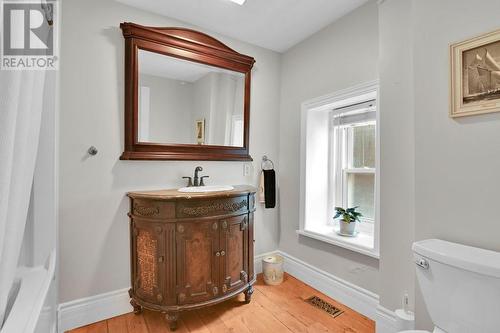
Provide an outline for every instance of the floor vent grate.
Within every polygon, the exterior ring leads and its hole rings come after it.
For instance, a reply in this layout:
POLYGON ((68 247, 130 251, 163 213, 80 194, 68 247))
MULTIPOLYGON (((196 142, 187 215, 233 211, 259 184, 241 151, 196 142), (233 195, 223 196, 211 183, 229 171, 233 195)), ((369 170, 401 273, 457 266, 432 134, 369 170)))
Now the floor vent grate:
POLYGON ((308 297, 305 301, 310 304, 326 312, 335 318, 342 314, 344 311, 341 310, 317 296, 308 297))

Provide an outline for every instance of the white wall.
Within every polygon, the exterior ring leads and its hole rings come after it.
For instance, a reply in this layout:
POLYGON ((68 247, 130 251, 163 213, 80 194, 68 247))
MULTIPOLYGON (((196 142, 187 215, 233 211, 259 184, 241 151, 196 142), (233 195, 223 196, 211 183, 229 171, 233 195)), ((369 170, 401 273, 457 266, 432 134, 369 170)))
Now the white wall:
MULTIPOLYGON (((414 2, 414 30, 415 42, 414 46, 415 86, 415 133, 416 167, 415 234, 417 240, 434 237, 465 244, 500 251, 499 237, 500 233, 499 215, 500 181, 499 175, 500 165, 500 113, 456 119, 448 118, 449 96, 449 44, 500 28, 498 16, 500 12, 500 2, 496 0, 469 1, 465 0, 420 0, 414 2)), ((419 323, 425 322, 424 307, 419 297, 417 305, 417 319, 419 323)))
MULTIPOLYGON (((179 177, 191 175, 196 165, 204 166, 203 174, 210 175, 209 184, 233 184, 250 183, 256 185, 261 156, 266 154, 278 164, 278 134, 280 67, 280 54, 213 34, 238 52, 253 56, 256 60, 252 80, 250 141, 250 152, 254 159, 252 176, 243 177, 243 162, 190 162, 122 161, 118 159, 123 150, 124 80, 124 42, 119 26, 120 22, 129 21, 145 25, 168 26, 185 26, 185 24, 119 4, 110 0, 64 0, 61 57, 60 173, 60 251, 61 255, 60 276, 60 303, 130 286, 129 260, 128 201, 125 195, 128 190, 173 188, 185 185, 179 177), (95 145, 100 151, 95 157, 87 157, 86 152, 90 145, 95 145)), ((276 250, 278 241, 277 209, 264 210, 259 206, 255 216, 255 254, 276 250)))
POLYGON ((414 119, 412 32, 411 0, 389 0, 379 5, 380 100, 379 104, 380 116, 380 200, 380 286, 379 295, 381 305, 392 310, 399 309, 405 290, 413 303, 414 279, 415 275, 411 247, 414 237, 414 212, 415 190, 414 180, 415 176, 414 119))
POLYGON ((362 83, 378 79, 378 11, 376 3, 372 1, 352 12, 283 54, 282 63, 282 77, 280 123, 280 170, 279 174, 280 188, 280 249, 308 263, 373 292, 378 292, 378 260, 296 234, 299 224, 300 132, 300 114, 301 102, 362 83))
POLYGON ((500 10, 500 2, 493 0, 472 1, 462 0, 387 0, 380 7, 380 55, 382 162, 382 216, 380 298, 382 305, 393 310, 399 306, 402 290, 415 289, 417 328, 432 329, 432 324, 424 305, 418 285, 414 280, 414 268, 409 265, 411 244, 415 240, 438 238, 474 246, 500 251, 498 236, 500 232, 498 200, 500 193, 498 182, 500 159, 497 153, 500 142, 500 113, 455 119, 448 118, 449 102, 449 44, 500 28, 497 14, 500 10))
POLYGON ((149 88, 150 107, 149 112, 149 142, 176 143, 196 143, 195 138, 191 135, 192 130, 195 126, 194 120, 192 120, 192 112, 194 105, 193 84, 186 82, 182 84, 177 80, 152 75, 140 74, 139 85, 140 87, 144 86, 149 88))
MULTIPOLYGON (((175 187, 183 185, 179 177, 191 174, 195 165, 203 165, 212 183, 256 183, 261 155, 266 154, 280 167, 280 228, 277 224, 277 211, 259 209, 256 214, 256 254, 274 250, 279 246, 281 250, 350 282, 379 294, 382 305, 392 310, 399 306, 402 293, 408 291, 412 300, 415 283, 410 247, 413 240, 435 237, 500 251, 498 237, 500 226, 497 221, 500 190, 498 186, 500 113, 455 120, 448 118, 448 44, 500 27, 496 13, 500 12, 500 3, 495 0, 483 0, 479 11, 476 3, 464 0, 386 0, 378 9, 375 2, 368 3, 288 51, 281 58, 279 54, 222 37, 232 48, 255 57, 257 61, 253 74, 250 150, 255 159, 252 177, 243 178, 243 164, 233 162, 138 162, 117 160, 123 148, 123 39, 118 26, 120 22, 131 21, 148 25, 171 26, 184 24, 118 4, 110 0, 65 0, 62 32, 60 192, 61 302, 126 287, 129 283, 127 201, 124 195, 127 190, 175 187), (380 272, 378 261, 319 241, 297 236, 299 198, 300 106, 303 101, 378 78, 380 73, 381 148, 381 249, 380 272), (100 151, 96 157, 89 158, 84 154, 90 145, 96 145, 100 151), (479 210, 481 227, 470 230, 479 210)), ((417 321, 420 327, 430 327, 420 294, 416 292, 417 321)))
MULTIPOLYGON (((212 91, 213 85, 213 76, 209 74, 197 80, 193 85, 193 107, 193 121, 205 119, 205 142, 213 142, 213 137, 211 127, 212 123, 211 112, 214 107, 215 100, 214 100, 212 91)), ((196 142, 197 135, 197 131, 196 127, 192 127, 192 136, 196 142)))
POLYGON ((449 44, 500 28, 500 23, 497 15, 500 11, 500 2, 495 0, 481 0, 481 6, 484 10, 476 11, 477 3, 464 0, 444 0, 438 1, 415 1, 415 120, 416 142, 416 238, 442 237, 459 242, 500 251, 498 216, 500 212, 498 201, 500 197, 499 175, 500 165, 500 113, 454 119, 448 118, 449 92, 449 44), (472 221, 480 221, 480 225, 471 225, 472 221), (427 214, 432 211, 432 218, 427 214), (428 60, 432 54, 432 61, 428 60))
POLYGON ((223 145, 230 145, 230 142, 231 118, 234 112, 237 85, 237 81, 243 81, 243 77, 236 77, 223 73, 212 73, 214 82, 213 93, 214 91, 215 107, 212 111, 215 120, 212 123, 214 139, 209 143, 223 145))

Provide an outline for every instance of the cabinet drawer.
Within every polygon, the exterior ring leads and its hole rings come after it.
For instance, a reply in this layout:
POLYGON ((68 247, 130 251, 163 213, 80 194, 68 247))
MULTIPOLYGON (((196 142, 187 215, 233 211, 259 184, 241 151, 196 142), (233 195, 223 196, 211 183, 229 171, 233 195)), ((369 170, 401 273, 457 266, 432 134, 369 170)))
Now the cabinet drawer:
POLYGON ((189 201, 180 201, 177 205, 177 218, 188 218, 205 217, 241 213, 248 211, 249 204, 247 195, 243 196, 224 199, 205 200, 189 201))
POLYGON ((175 204, 172 202, 166 202, 157 200, 141 199, 132 199, 131 204, 131 209, 132 215, 139 217, 151 218, 166 219, 171 218, 175 218, 175 204))

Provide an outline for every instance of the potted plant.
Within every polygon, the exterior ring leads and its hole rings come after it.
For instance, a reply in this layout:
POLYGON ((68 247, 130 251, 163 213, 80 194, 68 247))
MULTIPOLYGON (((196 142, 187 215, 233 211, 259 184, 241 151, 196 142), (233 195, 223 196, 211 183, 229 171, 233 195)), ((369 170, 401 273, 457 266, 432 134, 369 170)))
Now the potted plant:
POLYGON ((355 229, 357 221, 360 222, 361 213, 356 211, 359 206, 354 207, 345 209, 341 207, 335 207, 336 215, 335 213, 334 219, 341 217, 339 220, 340 231, 339 234, 347 236, 354 236, 356 231, 355 229))

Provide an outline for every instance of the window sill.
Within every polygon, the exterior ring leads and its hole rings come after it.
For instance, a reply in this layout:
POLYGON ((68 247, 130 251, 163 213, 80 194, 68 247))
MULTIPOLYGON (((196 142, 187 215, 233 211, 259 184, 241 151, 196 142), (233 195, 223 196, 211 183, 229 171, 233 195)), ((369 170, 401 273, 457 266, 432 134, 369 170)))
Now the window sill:
POLYGON ((369 228, 363 227, 359 228, 359 234, 355 237, 344 237, 337 234, 338 227, 326 226, 319 228, 310 228, 303 230, 296 230, 297 234, 315 239, 365 255, 379 260, 380 254, 374 249, 374 241, 373 228, 369 228))

